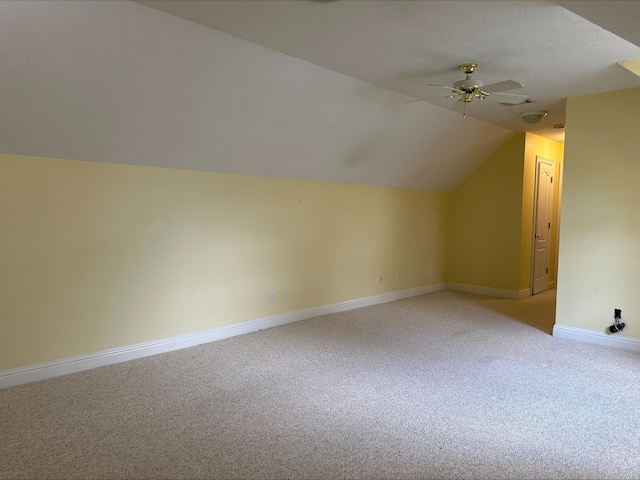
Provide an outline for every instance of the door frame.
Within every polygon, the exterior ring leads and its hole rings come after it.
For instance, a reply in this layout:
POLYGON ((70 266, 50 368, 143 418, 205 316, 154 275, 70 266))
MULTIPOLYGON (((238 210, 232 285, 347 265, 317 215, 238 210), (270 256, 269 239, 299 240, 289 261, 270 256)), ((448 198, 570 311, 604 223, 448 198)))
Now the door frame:
POLYGON ((553 278, 554 287, 557 287, 558 274, 559 256, 560 230, 561 219, 562 197, 563 176, 564 162, 562 161, 557 164, 558 167, 556 192, 557 196, 556 207, 555 244, 554 271, 554 280, 553 278))
MULTIPOLYGON (((555 178, 556 176, 556 161, 536 154, 534 181, 534 191, 531 239, 530 265, 530 281, 529 292, 532 297, 535 278, 535 261, 536 245, 534 238, 536 231, 538 203, 538 190, 539 166, 541 162, 552 166, 555 178)), ((553 243, 555 252, 555 263, 557 266, 557 242, 558 224, 554 230, 554 238, 548 238, 547 254, 553 243)), ((550 218, 554 218, 553 214, 554 196, 557 190, 558 179, 555 179, 555 184, 552 188, 551 197, 551 213, 550 218)), ((554 279, 557 278, 557 267, 554 271, 554 279)), ((548 280, 548 289, 551 281, 548 280)), ((553 221, 558 221, 556 217, 553 221)), ((556 210, 557 214, 560 211, 556 210)))

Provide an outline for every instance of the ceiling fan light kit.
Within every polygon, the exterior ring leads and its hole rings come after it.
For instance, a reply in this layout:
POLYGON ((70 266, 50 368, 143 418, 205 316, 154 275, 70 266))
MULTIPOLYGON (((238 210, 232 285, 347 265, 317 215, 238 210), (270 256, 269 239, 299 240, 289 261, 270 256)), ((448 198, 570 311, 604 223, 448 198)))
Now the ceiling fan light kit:
POLYGON ((483 100, 489 94, 482 90, 483 82, 471 78, 471 75, 479 65, 473 63, 465 64, 460 66, 461 70, 467 75, 465 79, 454 82, 452 92, 460 92, 460 102, 468 103, 473 100, 474 96, 483 100))
POLYGON ((528 124, 533 124, 541 122, 546 115, 547 115, 547 111, 537 110, 532 111, 528 111, 521 114, 524 122, 528 124))

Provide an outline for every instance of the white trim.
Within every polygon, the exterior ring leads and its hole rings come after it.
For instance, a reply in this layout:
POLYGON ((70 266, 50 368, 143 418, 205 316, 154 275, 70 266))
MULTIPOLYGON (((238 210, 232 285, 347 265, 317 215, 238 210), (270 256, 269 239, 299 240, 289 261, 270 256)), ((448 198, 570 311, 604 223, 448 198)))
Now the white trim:
POLYGON ((525 288, 527 289, 520 290, 518 293, 518 299, 521 299, 526 298, 531 296, 531 289, 529 288, 525 288))
POLYGON ((517 299, 529 296, 530 292, 528 289, 520 291, 503 289, 474 285, 449 282, 447 285, 449 289, 454 290, 490 296, 504 298, 517 299))
POLYGON ((618 333, 614 334, 608 334, 601 332, 574 327, 556 324, 553 329, 553 336, 562 339, 566 339, 616 348, 636 352, 640 352, 640 340, 635 338, 626 337, 618 333))
POLYGON ((563 181, 564 161, 560 161, 558 164, 558 178, 556 187, 557 189, 556 221, 555 238, 555 253, 554 276, 554 287, 557 282, 558 276, 559 254, 561 217, 562 205, 562 191, 563 181))
POLYGON ((351 300, 329 305, 284 313, 240 323, 143 343, 76 356, 39 364, 2 371, 0 371, 0 389, 100 367, 203 344, 324 315, 380 304, 447 289, 446 283, 441 283, 351 300))

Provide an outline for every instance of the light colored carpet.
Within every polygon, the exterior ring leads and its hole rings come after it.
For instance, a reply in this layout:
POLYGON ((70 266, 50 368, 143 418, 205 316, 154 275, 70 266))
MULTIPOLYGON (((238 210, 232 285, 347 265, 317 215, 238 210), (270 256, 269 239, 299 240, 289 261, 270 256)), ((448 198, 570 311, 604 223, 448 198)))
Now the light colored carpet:
POLYGON ((540 478, 583 478, 640 479, 640 354, 556 339, 541 331, 553 324, 553 291, 520 301, 495 299, 466 293, 446 291, 318 318, 201 346, 0 391, 0 478, 253 478, 257 479, 392 478, 540 478))

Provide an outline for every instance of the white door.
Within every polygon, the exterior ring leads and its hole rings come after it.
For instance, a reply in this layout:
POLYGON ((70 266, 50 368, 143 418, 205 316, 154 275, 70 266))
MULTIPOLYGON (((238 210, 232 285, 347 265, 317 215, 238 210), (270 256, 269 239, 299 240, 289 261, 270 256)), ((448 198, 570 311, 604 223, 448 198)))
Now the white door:
POLYGON ((548 237, 551 229, 551 224, 553 193, 553 177, 554 167, 552 162, 538 158, 537 165, 535 215, 534 225, 533 260, 533 278, 532 295, 547 290, 549 283, 549 251, 551 244, 551 239, 548 237))

